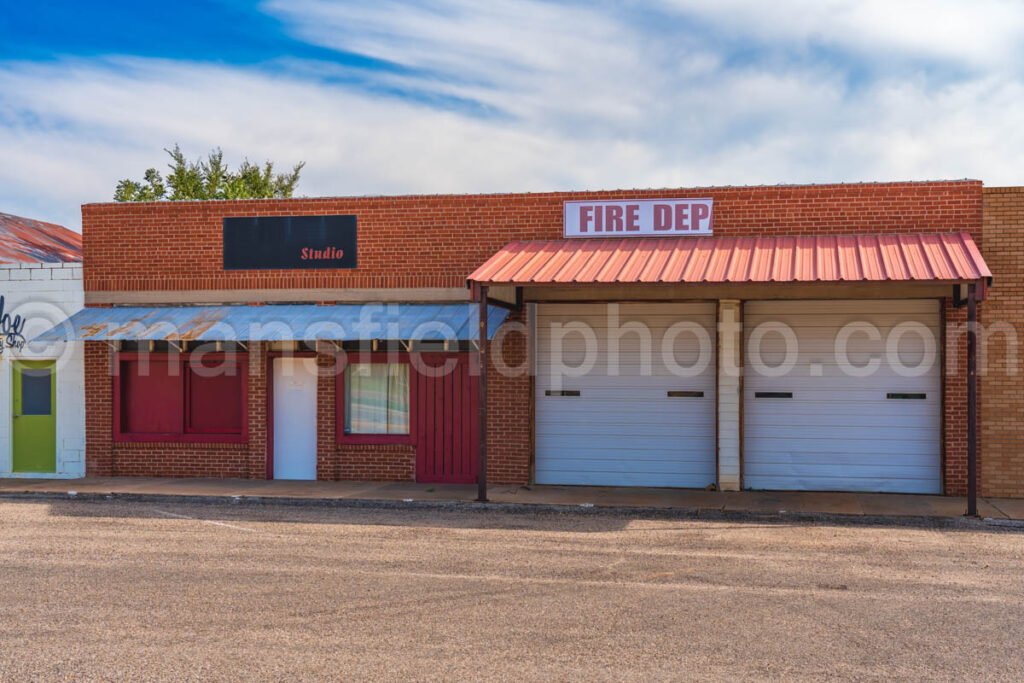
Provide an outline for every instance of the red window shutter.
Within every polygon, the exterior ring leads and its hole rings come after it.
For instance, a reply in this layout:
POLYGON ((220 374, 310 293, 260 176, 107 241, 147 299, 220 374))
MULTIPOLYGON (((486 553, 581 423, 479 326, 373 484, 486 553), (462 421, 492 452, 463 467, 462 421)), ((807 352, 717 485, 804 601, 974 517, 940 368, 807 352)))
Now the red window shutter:
POLYGON ((231 361, 216 360, 210 361, 205 360, 200 363, 190 363, 188 370, 188 432, 193 433, 222 434, 240 434, 243 430, 243 374, 244 370, 241 364, 231 361))
POLYGON ((183 419, 183 378, 181 368, 176 359, 149 358, 148 362, 140 360, 122 361, 120 369, 120 431, 125 434, 181 434, 183 419))

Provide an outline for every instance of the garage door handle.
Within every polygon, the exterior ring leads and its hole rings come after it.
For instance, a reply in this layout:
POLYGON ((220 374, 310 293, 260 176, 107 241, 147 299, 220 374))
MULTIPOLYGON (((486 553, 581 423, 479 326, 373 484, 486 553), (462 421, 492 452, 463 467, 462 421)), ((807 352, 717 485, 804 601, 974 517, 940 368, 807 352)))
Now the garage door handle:
POLYGON ((545 396, 556 397, 579 397, 582 393, 578 390, 545 390, 545 396))
POLYGON ((755 392, 755 398, 782 399, 793 399, 793 392, 769 391, 765 391, 763 392, 755 392))
POLYGON ((923 400, 927 398, 927 393, 909 393, 891 392, 887 394, 887 399, 892 400, 923 400))
POLYGON ((704 397, 704 391, 695 391, 679 390, 671 391, 671 390, 667 392, 667 397, 672 398, 699 398, 704 397))

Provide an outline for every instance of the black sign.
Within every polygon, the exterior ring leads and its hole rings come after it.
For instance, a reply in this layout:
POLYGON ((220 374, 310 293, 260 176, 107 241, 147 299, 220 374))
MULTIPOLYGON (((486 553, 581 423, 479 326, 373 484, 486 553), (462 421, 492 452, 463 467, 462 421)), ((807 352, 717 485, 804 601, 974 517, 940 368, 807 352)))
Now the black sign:
POLYGON ((313 216, 231 217, 223 219, 223 261, 225 270, 302 269, 352 269, 357 267, 357 218, 353 215, 333 215, 329 216, 313 216))

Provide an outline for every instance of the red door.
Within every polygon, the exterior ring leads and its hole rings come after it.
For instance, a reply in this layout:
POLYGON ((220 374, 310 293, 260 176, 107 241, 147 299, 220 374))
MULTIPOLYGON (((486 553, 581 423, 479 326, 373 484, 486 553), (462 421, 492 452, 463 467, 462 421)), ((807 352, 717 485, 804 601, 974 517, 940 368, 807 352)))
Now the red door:
POLYGON ((416 401, 417 482, 472 483, 476 481, 477 443, 478 429, 477 378, 470 375, 469 353, 422 353, 420 366, 426 371, 417 371, 417 362, 413 361, 412 368, 417 374, 415 383, 416 401))

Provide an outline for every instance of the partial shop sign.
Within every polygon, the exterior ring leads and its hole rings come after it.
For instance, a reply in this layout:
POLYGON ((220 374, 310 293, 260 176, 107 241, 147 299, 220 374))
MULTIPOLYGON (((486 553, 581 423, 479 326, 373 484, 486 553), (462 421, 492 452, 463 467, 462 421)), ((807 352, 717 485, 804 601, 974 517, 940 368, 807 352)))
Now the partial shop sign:
POLYGON ((564 237, 569 238, 674 236, 702 236, 711 235, 713 231, 713 200, 709 198, 696 199, 665 199, 610 201, 569 201, 564 203, 564 237))
POLYGON ((7 349, 21 350, 26 345, 26 340, 23 333, 26 321, 21 315, 12 315, 6 311, 5 295, 0 295, 0 355, 7 349))

